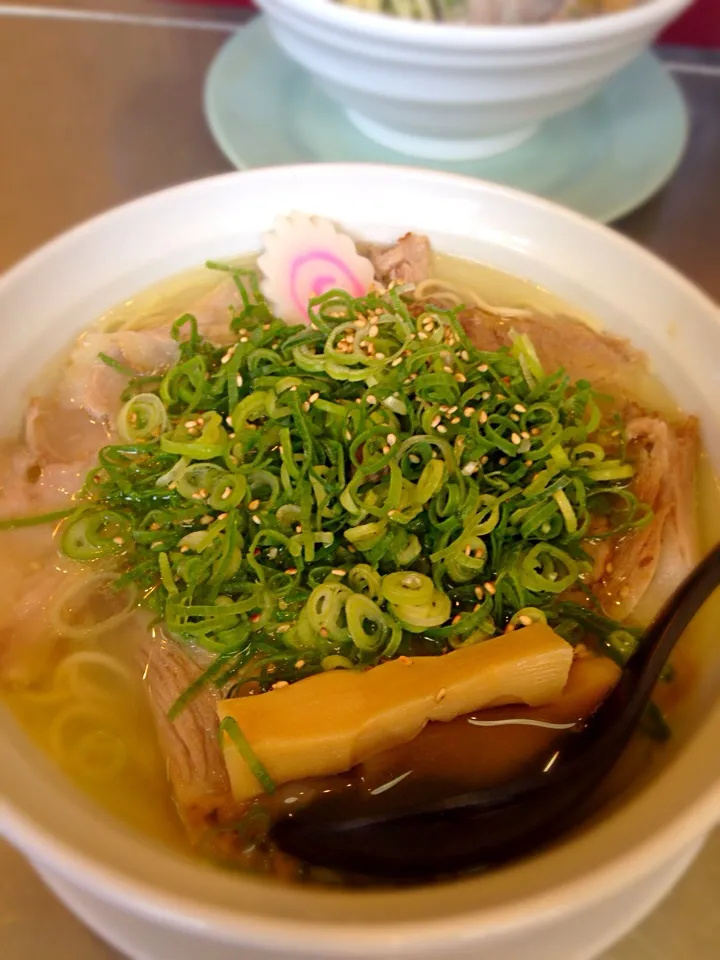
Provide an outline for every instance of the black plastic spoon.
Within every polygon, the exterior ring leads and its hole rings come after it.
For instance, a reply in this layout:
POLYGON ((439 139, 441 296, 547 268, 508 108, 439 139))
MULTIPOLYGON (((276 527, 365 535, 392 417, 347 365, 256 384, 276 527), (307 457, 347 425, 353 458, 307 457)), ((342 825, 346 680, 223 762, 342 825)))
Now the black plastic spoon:
POLYGON ((640 720, 667 659, 689 623, 720 582, 720 544, 689 575, 645 633, 637 651, 632 655, 615 689, 580 732, 566 735, 555 753, 547 759, 542 770, 496 786, 449 796, 410 808, 406 806, 368 810, 357 793, 330 794, 276 823, 271 832, 280 848, 312 864, 385 880, 419 880, 497 864, 534 851, 576 823, 584 814, 583 804, 618 760, 640 720))

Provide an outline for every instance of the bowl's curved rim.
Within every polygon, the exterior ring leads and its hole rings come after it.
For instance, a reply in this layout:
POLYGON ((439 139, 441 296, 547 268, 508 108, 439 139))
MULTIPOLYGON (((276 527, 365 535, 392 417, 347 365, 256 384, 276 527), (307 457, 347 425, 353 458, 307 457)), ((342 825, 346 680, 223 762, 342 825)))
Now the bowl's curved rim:
MULTIPOLYGON (((620 856, 585 875, 505 905, 485 907, 444 918, 379 924, 350 923, 334 928, 320 922, 254 915, 163 890, 150 882, 136 880, 119 866, 109 866, 100 856, 78 850, 0 796, 0 831, 32 860, 96 895, 140 916, 194 932, 211 930, 218 939, 279 947, 293 953, 310 948, 320 957, 340 944, 348 957, 374 949, 389 957, 412 946, 447 945, 448 938, 472 940, 547 921, 565 912, 562 904, 571 890, 574 908, 591 905, 630 884, 634 879, 661 868, 684 848, 706 834, 720 820, 720 776, 678 815, 620 856)), ((168 202, 181 193, 205 190, 237 178, 265 180, 318 172, 319 167, 332 168, 340 175, 354 176, 361 169, 431 184, 435 182, 461 183, 465 189, 474 194, 498 193, 569 222, 626 251, 628 257, 642 261, 697 304, 700 310, 714 315, 720 325, 720 309, 710 297, 658 257, 609 228, 551 202, 513 189, 451 173, 374 164, 309 164, 295 166, 232 172, 160 190, 99 214, 46 243, 0 276, 0 297, 5 286, 23 280, 83 236, 153 205, 168 202)), ((159 847, 148 855, 171 868, 177 858, 159 847)), ((646 793, 655 789, 651 783, 620 810, 636 809, 646 793)), ((720 704, 704 722, 720 725, 720 704)), ((107 834, 119 834, 120 827, 102 827, 107 834)), ((203 866, 192 867, 200 876, 203 866)), ((335 894, 327 892, 328 904, 335 894)))
POLYGON ((569 45, 588 39, 599 40, 632 30, 660 26, 690 5, 693 0, 646 0, 638 6, 625 10, 577 20, 515 26, 450 24, 413 20, 381 14, 328 0, 267 0, 256 0, 262 9, 279 4, 294 9, 297 15, 340 28, 391 41, 416 43, 421 46, 482 47, 490 49, 506 50, 550 47, 554 44, 569 45))

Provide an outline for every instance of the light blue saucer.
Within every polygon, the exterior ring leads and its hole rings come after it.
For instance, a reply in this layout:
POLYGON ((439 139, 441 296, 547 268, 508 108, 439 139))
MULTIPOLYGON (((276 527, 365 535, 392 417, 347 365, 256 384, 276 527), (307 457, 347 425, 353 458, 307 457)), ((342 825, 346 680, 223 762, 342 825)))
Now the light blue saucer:
POLYGON ((689 125, 686 105, 675 82, 655 56, 647 52, 626 68, 586 105, 546 123, 536 135, 514 150, 486 159, 458 162, 420 160, 382 147, 364 137, 347 119, 342 109, 317 88, 308 75, 280 52, 260 17, 238 31, 221 49, 206 76, 205 111, 208 124, 219 146, 231 163, 242 168, 313 162, 371 162, 423 166, 479 177, 539 194, 601 221, 613 221, 643 203, 664 185, 676 169, 686 146, 689 125))

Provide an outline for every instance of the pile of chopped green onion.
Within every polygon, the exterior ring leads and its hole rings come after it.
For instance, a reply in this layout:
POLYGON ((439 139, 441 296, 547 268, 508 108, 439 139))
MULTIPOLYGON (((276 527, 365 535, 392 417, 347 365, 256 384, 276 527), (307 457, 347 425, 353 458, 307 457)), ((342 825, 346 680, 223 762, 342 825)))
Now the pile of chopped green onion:
POLYGON ((289 326, 269 312, 253 274, 224 267, 234 275, 244 305, 231 317, 232 346, 219 347, 200 337, 194 317, 182 316, 172 328, 181 356, 164 375, 129 379, 117 428, 122 442, 104 447, 73 511, 60 528, 61 550, 74 561, 103 563, 118 571, 117 587, 133 589, 173 636, 216 655, 199 683, 259 682, 262 689, 328 669, 372 665, 398 655, 444 652, 543 619, 573 642, 591 637, 623 663, 634 648, 637 634, 598 613, 581 580, 592 564, 583 549, 593 518, 603 517, 601 537, 615 536, 647 522, 651 512, 627 489, 634 470, 626 458, 621 423, 604 418, 589 382, 571 384, 562 370, 545 373, 527 336, 515 338, 511 349, 482 353, 471 344, 454 311, 415 301, 409 288, 372 292, 362 300, 334 290, 310 302, 311 326, 289 326))

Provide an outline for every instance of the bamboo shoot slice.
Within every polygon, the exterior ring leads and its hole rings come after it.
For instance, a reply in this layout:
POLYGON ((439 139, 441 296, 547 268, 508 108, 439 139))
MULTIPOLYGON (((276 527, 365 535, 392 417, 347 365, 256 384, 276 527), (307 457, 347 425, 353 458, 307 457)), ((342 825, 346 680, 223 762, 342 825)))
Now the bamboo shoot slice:
MULTIPOLYGON (((366 671, 337 671, 311 676, 287 687, 251 697, 222 700, 218 705, 220 721, 231 716, 238 724, 251 749, 276 784, 344 772, 374 754, 414 739, 429 721, 447 721, 487 706, 514 703, 536 706, 553 702, 560 696, 566 684, 573 658, 572 647, 543 623, 536 624, 442 656, 395 659, 366 671)), ((228 735, 223 735, 223 748, 234 797, 242 802, 262 793, 262 788, 228 735)))

